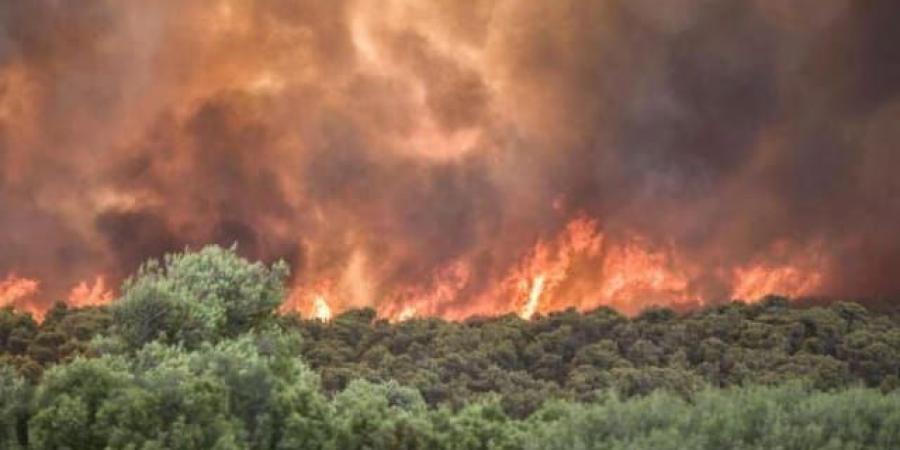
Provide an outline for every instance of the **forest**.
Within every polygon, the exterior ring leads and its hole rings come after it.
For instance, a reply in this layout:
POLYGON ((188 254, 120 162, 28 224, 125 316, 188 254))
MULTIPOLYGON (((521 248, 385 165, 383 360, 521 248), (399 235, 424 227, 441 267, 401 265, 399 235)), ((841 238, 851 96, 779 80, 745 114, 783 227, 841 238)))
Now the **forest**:
POLYGON ((235 250, 213 246, 150 261, 122 285, 119 298, 109 306, 72 308, 58 302, 41 321, 8 307, 0 311, 0 449, 133 449, 475 449, 900 449, 900 316, 895 311, 870 309, 849 300, 806 306, 775 295, 754 303, 724 302, 684 313, 656 307, 631 318, 604 307, 590 311, 566 310, 525 320, 513 315, 453 322, 431 317, 391 323, 369 308, 346 311, 326 322, 279 311, 289 270, 284 263, 267 265, 242 259, 235 250))

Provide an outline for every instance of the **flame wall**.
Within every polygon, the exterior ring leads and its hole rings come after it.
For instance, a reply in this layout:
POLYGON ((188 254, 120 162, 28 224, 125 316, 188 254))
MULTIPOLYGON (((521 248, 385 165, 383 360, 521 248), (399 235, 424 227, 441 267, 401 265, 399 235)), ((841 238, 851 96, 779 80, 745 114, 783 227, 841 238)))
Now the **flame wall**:
POLYGON ((39 308, 60 297, 83 305, 109 300, 107 289, 150 257, 188 246, 237 242, 247 257, 290 260, 295 269, 290 307, 313 313, 369 304, 395 318, 429 314, 453 317, 518 310, 523 316, 560 307, 611 304, 630 312, 652 303, 688 304, 768 293, 880 296, 900 293, 900 176, 900 26, 900 3, 892 0, 570 0, 525 2, 509 0, 332 0, 100 1, 13 0, 0 3, 0 281, 0 302, 39 308))

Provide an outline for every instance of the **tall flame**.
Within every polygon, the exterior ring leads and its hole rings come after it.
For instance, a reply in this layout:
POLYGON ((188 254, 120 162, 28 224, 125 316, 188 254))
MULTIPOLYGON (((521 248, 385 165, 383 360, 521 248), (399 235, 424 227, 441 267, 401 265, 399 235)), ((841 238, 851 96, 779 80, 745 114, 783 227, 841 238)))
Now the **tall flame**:
POLYGON ((327 302, 326 298, 322 295, 318 295, 314 298, 313 309, 314 307, 313 317, 320 320, 325 321, 329 321, 332 317, 332 312, 330 307, 327 302))
MULTIPOLYGON (((527 301, 519 313, 520 316, 525 319, 530 319, 538 309, 541 296, 543 292, 545 279, 544 275, 538 275, 530 282, 531 286, 528 290, 528 296, 527 301)), ((522 287, 527 289, 527 285, 522 287)))
MULTIPOLYGON (((535 315, 573 306, 584 310, 607 304, 632 315, 651 305, 664 304, 669 305, 703 303, 702 295, 693 289, 692 279, 698 268, 684 262, 673 246, 655 246, 638 237, 614 240, 605 237, 597 220, 581 216, 572 220, 555 239, 537 241, 501 281, 481 292, 471 292, 471 268, 468 261, 459 260, 435 272, 429 282, 382 293, 386 301, 380 302, 379 315, 394 321, 404 321, 420 316, 440 316, 450 319, 460 319, 473 315, 494 315, 512 312, 527 320, 535 315)), ((812 258, 802 262, 750 263, 734 268, 729 282, 731 298, 753 301, 769 294, 800 296, 816 292, 822 281, 821 263, 812 258)), ((368 296, 369 285, 353 287, 353 283, 367 283, 364 265, 352 267, 353 276, 343 278, 344 289, 338 290, 336 280, 330 279, 296 287, 281 308, 285 311, 297 310, 314 319, 329 321, 333 317, 335 305, 341 310, 361 304, 352 296, 363 293, 368 296)), ((0 283, 0 306, 11 305, 31 311, 40 319, 43 315, 43 309, 28 306, 39 291, 40 283, 33 279, 9 276, 0 283)), ((114 299, 114 293, 107 285, 105 276, 96 276, 92 282, 84 281, 72 288, 67 300, 68 305, 79 307, 107 304, 114 299)), ((778 255, 787 251, 777 245, 770 253, 778 255)))
MULTIPOLYGON (((450 319, 461 319, 474 315, 498 315, 512 312, 527 320, 538 314, 571 307, 587 310, 604 305, 614 307, 627 314, 635 314, 648 307, 657 305, 690 306, 704 303, 704 294, 695 287, 694 279, 705 271, 681 257, 673 245, 656 245, 638 236, 615 239, 605 237, 597 220, 579 216, 569 222, 560 234, 552 239, 537 241, 503 277, 500 281, 480 292, 474 290, 469 262, 461 259, 439 270, 425 283, 382 293, 383 299, 374 299, 380 315, 394 321, 402 321, 421 316, 440 316, 450 319)), ((750 263, 734 268, 731 277, 723 277, 721 282, 732 289, 722 294, 721 300, 732 298, 754 301, 768 294, 800 296, 815 292, 822 283, 821 262, 813 259, 804 262, 750 263)), ((357 305, 352 293, 361 289, 345 288, 342 295, 334 289, 335 282, 331 279, 296 288, 286 309, 304 311, 312 317, 324 319, 331 317, 331 309, 323 292, 330 292, 328 298, 340 298, 339 305, 357 305)), ((785 248, 777 247, 770 252, 784 260, 785 248)), ((367 276, 357 275, 351 279, 366 280, 367 276)))
POLYGON ((83 281, 73 288, 69 296, 67 303, 72 306, 79 307, 104 305, 112 301, 114 297, 113 293, 106 285, 105 277, 101 276, 97 276, 91 285, 85 281, 83 281))

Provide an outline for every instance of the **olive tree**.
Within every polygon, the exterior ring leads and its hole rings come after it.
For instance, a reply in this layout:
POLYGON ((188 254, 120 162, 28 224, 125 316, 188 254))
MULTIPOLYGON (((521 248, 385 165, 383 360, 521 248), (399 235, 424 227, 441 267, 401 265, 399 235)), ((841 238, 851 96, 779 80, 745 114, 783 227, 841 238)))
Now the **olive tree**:
POLYGON ((236 337, 271 321, 284 297, 284 280, 288 273, 288 266, 281 261, 270 266, 257 262, 251 263, 238 256, 234 247, 227 249, 216 246, 209 246, 197 252, 186 252, 167 255, 162 261, 152 260, 141 267, 137 274, 125 282, 121 299, 112 306, 116 327, 115 332, 130 348, 138 348, 157 339, 169 344, 180 344, 188 348, 195 348, 201 343, 236 337))

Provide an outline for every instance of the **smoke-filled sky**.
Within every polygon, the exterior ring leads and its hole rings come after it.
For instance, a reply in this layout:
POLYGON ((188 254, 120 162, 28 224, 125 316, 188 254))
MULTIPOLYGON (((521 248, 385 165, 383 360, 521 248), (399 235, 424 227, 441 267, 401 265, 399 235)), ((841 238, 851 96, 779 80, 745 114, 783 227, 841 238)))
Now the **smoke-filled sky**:
POLYGON ((372 305, 389 317, 542 311, 609 304, 629 312, 653 303, 685 304, 777 293, 792 295, 888 296, 900 293, 900 6, 896 0, 433 0, 305 0, 113 1, 9 0, 0 3, 0 295, 0 301, 45 305, 80 292, 96 291, 98 277, 113 286, 148 258, 184 248, 237 242, 242 255, 269 261, 284 258, 293 264, 291 305, 300 311, 372 305))

